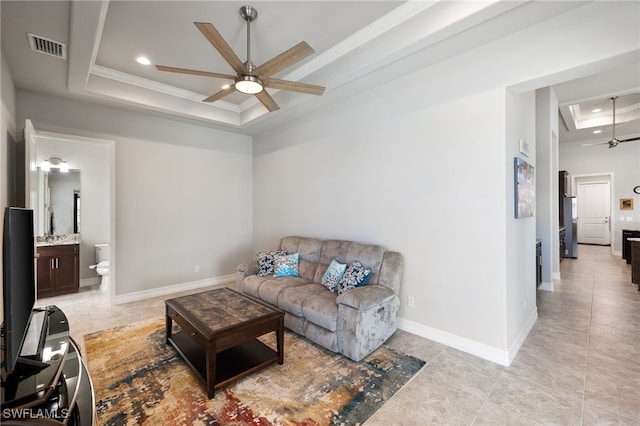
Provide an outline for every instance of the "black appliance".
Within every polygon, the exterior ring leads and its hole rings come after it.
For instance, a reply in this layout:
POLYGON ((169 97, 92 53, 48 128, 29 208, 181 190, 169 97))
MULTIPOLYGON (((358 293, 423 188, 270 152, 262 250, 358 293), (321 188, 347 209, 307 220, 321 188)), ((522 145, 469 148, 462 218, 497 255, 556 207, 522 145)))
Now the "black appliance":
POLYGON ((2 333, 3 347, 2 374, 3 380, 8 375, 12 373, 17 363, 30 322, 34 305, 36 300, 34 231, 33 210, 7 207, 4 214, 3 247, 3 317, 2 333))

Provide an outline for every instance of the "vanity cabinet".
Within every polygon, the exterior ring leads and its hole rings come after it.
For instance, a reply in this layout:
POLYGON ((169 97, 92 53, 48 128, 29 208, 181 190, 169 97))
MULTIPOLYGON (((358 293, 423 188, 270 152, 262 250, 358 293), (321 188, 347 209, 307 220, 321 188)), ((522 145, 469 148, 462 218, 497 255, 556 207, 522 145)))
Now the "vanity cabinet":
POLYGON ((62 245, 42 246, 37 248, 37 288, 38 298, 78 292, 79 288, 79 244, 70 244, 68 245, 62 245))

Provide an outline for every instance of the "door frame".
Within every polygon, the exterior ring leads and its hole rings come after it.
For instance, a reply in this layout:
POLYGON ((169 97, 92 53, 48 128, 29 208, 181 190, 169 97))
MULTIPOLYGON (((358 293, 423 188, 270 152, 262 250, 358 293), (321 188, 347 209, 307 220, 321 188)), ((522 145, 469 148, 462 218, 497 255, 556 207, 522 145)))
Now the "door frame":
MULTIPOLYGON (((106 160, 109 173, 108 180, 108 184, 110 235, 110 255, 108 299, 110 306, 114 304, 117 283, 116 276, 117 261, 116 254, 116 172, 115 164, 116 142, 115 140, 90 137, 86 136, 45 131, 38 131, 28 119, 31 125, 31 138, 36 142, 43 142, 47 140, 52 140, 71 141, 76 143, 106 145, 109 153, 106 160)), ((37 153, 37 148, 32 154, 36 159, 37 153)), ((33 164, 36 168, 38 164, 33 164)))
POLYGON ((614 255, 614 249, 617 238, 616 239, 615 227, 617 223, 613 214, 614 210, 614 195, 615 191, 614 172, 609 172, 605 173, 581 174, 571 176, 571 194, 577 194, 577 181, 586 182, 600 182, 606 179, 609 181, 610 187, 609 201, 610 209, 610 217, 609 221, 610 225, 611 239, 610 250, 610 254, 614 255))

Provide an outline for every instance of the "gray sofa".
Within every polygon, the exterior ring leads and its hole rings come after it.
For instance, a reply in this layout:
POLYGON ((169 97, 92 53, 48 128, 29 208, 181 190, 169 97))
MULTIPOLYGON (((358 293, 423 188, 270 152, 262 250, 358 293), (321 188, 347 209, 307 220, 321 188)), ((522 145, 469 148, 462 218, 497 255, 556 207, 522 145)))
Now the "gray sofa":
POLYGON ((244 263, 237 267, 236 284, 238 289, 285 312, 285 327, 334 352, 340 353, 355 361, 359 361, 385 342, 396 331, 400 304, 399 290, 403 268, 403 259, 400 253, 385 250, 382 246, 337 240, 322 240, 302 237, 288 236, 281 240, 279 249, 286 249, 288 254, 299 253, 298 277, 258 276, 259 265, 257 260, 244 263), (338 262, 349 264, 357 260, 372 271, 369 283, 364 286, 351 289, 339 295, 329 290, 321 284, 323 275, 334 257, 338 262))

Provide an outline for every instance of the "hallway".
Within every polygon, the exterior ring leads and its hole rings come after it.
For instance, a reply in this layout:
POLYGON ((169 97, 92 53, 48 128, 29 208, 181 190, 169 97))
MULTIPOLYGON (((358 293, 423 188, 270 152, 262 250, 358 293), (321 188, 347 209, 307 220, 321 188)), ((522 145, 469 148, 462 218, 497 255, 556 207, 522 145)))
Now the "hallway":
POLYGON ((617 423, 630 424, 640 424, 640 294, 637 286, 631 283, 630 266, 619 258, 609 255, 610 247, 578 245, 578 259, 564 259, 561 264, 561 280, 554 282, 554 292, 538 291, 539 303, 539 319, 512 368, 517 368, 523 360, 538 344, 542 347, 549 346, 543 353, 549 355, 548 370, 556 378, 539 379, 567 392, 583 396, 583 423, 588 424, 596 420, 603 421, 608 417, 602 409, 618 413, 617 423))
POLYGON ((389 340, 391 345, 427 361, 428 365, 406 386, 368 421, 366 425, 411 425, 418 424, 451 425, 599 425, 610 424, 640 426, 640 294, 630 280, 630 268, 623 260, 610 254, 610 247, 579 245, 577 259, 564 259, 561 264, 561 280, 554 281, 554 292, 538 290, 538 306, 539 318, 510 367, 504 367, 401 331, 389 340))

